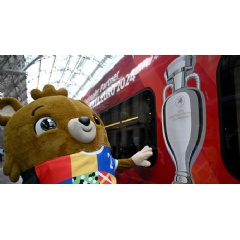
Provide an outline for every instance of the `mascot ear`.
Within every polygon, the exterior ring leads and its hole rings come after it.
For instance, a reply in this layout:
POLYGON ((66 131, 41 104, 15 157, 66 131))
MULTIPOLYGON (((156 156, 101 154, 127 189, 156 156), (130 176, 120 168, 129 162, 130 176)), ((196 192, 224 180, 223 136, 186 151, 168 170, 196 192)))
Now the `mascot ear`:
POLYGON ((82 100, 76 100, 78 101, 89 107, 89 105, 82 100))
POLYGON ((7 123, 10 119, 19 109, 23 107, 23 106, 17 99, 9 97, 5 97, 0 99, 0 125, 2 126, 6 126, 7 123))

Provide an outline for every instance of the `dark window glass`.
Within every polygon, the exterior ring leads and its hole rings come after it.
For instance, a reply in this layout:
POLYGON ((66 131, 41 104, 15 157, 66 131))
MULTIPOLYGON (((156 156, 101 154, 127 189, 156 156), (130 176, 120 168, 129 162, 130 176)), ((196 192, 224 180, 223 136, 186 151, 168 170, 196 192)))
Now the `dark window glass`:
POLYGON ((122 158, 126 158, 130 157, 147 145, 153 148, 154 155, 149 159, 152 163, 151 167, 155 164, 156 158, 156 145, 157 147, 156 138, 156 130, 155 107, 155 100, 153 92, 149 88, 124 101, 98 114, 104 123, 107 131, 109 141, 111 145, 113 157, 118 159, 122 158))
POLYGON ((240 180, 240 141, 240 56, 234 55, 232 56, 222 56, 219 63, 217 75, 217 79, 219 102, 219 117, 220 125, 221 147, 222 160, 226 168, 236 179, 240 180))

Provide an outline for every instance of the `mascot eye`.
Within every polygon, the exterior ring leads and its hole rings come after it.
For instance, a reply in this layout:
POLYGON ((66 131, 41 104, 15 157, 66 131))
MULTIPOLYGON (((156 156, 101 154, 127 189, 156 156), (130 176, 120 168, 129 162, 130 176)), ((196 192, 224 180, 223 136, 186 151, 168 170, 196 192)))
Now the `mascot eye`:
POLYGON ((94 121, 95 119, 96 124, 100 125, 101 124, 98 118, 94 116, 93 115, 94 121))
POLYGON ((39 136, 42 133, 52 129, 55 129, 56 127, 56 123, 52 118, 48 117, 45 117, 40 119, 36 122, 35 127, 35 131, 39 136))

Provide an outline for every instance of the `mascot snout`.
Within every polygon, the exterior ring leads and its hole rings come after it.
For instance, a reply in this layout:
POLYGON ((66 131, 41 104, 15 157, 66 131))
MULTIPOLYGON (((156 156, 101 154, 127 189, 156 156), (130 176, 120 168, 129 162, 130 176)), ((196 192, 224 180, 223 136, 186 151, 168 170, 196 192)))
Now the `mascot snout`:
POLYGON ((84 116, 79 118, 71 119, 68 124, 68 129, 73 138, 74 138, 80 142, 83 143, 89 143, 93 141, 95 139, 96 135, 96 127, 94 123, 87 117, 84 116))

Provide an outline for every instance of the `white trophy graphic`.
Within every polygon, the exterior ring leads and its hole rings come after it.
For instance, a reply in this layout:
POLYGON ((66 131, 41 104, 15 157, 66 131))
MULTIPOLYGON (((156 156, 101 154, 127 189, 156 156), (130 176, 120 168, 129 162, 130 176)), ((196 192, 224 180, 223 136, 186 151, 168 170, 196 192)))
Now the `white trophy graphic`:
POLYGON ((193 72, 196 60, 195 56, 185 55, 187 56, 180 56, 168 65, 164 75, 167 85, 164 89, 163 94, 162 121, 163 137, 169 153, 176 167, 176 173, 172 183, 194 183, 194 181, 191 173, 192 167, 203 145, 205 135, 206 125, 205 101, 204 96, 200 89, 200 79, 198 74, 193 72), (196 87, 188 87, 188 80, 194 79, 196 83, 196 87), (170 87, 173 92, 166 98, 167 91, 170 87))

